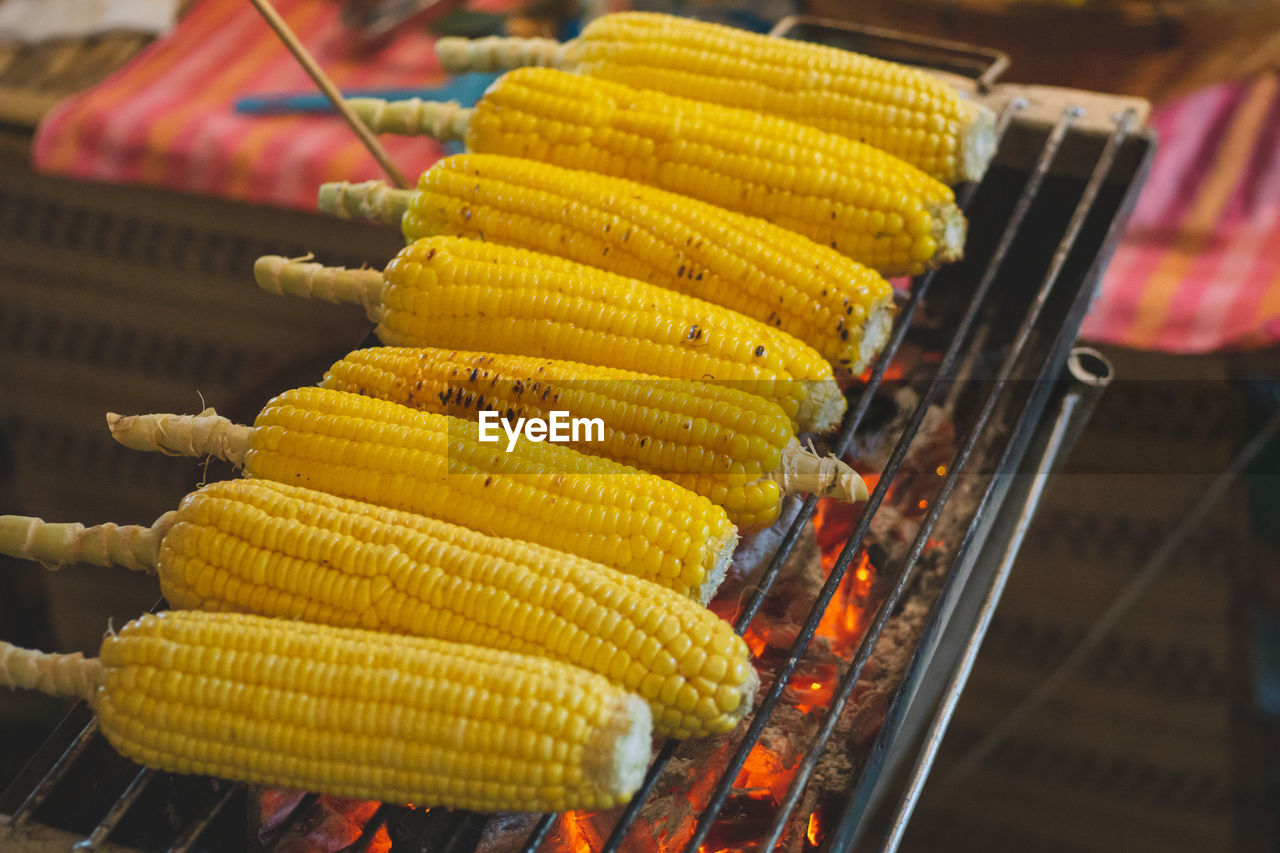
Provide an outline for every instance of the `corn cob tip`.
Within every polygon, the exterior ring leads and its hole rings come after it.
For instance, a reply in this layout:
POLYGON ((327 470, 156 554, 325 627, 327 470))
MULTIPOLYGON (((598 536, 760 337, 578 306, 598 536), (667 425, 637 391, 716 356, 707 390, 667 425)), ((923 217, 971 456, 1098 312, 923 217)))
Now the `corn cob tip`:
POLYGON ((635 694, 625 692, 613 703, 605 722, 595 735, 595 742, 589 745, 590 757, 584 770, 591 785, 625 801, 638 789, 644 778, 649 762, 651 750, 652 714, 648 703, 635 694))
POLYGON ((836 430, 839 426, 846 410, 847 402, 839 387, 833 380, 807 382, 807 394, 802 400, 796 416, 798 422, 804 430, 816 433, 827 433, 836 430))
POLYGON ((713 550, 715 557, 711 568, 700 587, 693 591, 692 596, 703 605, 707 605, 713 597, 726 576, 739 538, 736 526, 727 523, 727 531, 720 537, 712 541, 708 547, 713 550))
POLYGON ((856 361, 848 365, 832 364, 835 375, 840 378, 854 378, 862 374, 865 369, 872 364, 885 347, 892 332, 896 308, 891 297, 882 304, 871 311, 861 330, 861 336, 858 347, 856 361))
POLYGON ((994 112, 984 105, 973 103, 972 107, 971 120, 961 136, 960 142, 961 180, 977 182, 981 180, 995 155, 997 144, 994 112))
POLYGON ((967 230, 967 222, 961 210, 951 200, 932 205, 927 209, 933 223, 932 236, 938 247, 929 262, 930 266, 938 266, 958 261, 963 257, 963 251, 967 230))

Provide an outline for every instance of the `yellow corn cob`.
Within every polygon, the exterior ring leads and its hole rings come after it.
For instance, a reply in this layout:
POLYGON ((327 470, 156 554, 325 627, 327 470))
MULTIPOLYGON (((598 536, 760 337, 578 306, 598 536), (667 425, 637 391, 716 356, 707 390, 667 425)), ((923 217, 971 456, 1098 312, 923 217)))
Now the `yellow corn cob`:
POLYGON ((731 385, 775 400, 803 431, 825 432, 837 428, 846 405, 830 366, 820 354, 789 335, 721 307, 564 260, 515 248, 451 237, 435 237, 417 241, 400 252, 381 274, 373 270, 347 271, 267 256, 254 265, 259 286, 272 291, 363 304, 383 343, 505 352, 636 370, 672 379, 706 380, 731 385))
POLYGON ((444 158, 422 175, 416 190, 392 190, 381 182, 324 184, 319 195, 320 209, 343 216, 367 216, 400 225, 408 241, 442 234, 472 238, 551 254, 722 305, 791 334, 817 350, 843 375, 859 375, 887 341, 893 316, 892 289, 880 274, 827 247, 758 219, 631 181, 498 155, 469 154, 444 158))
POLYGON ((736 539, 736 530, 719 507, 675 484, 612 461, 551 444, 520 440, 509 453, 505 443, 479 441, 476 424, 346 392, 302 387, 277 396, 260 412, 253 427, 234 424, 210 411, 199 415, 107 416, 114 438, 129 447, 197 456, 212 454, 243 466, 247 475, 296 485, 445 520, 489 534, 526 540, 578 555, 648 579, 706 603, 724 576, 736 539))
POLYGON ((0 684, 88 699, 106 738, 122 754, 152 768, 366 799, 488 810, 605 809, 627 801, 642 780, 650 752, 650 716, 645 702, 597 675, 560 662, 454 643, 240 614, 172 611, 140 617, 103 639, 99 659, 42 654, 0 643, 0 684))
POLYGON ((741 529, 768 525, 776 520, 784 493, 809 492, 848 501, 865 499, 868 491, 855 471, 835 458, 822 459, 800 447, 788 418, 775 404, 747 392, 701 382, 664 380, 645 374, 554 360, 430 348, 386 347, 357 350, 331 366, 321 386, 392 401, 418 409, 477 420, 483 410, 513 421, 518 417, 550 420, 556 411, 564 418, 595 418, 601 423, 600 435, 588 441, 581 433, 576 441, 567 427, 564 443, 581 451, 610 458, 660 475, 705 496, 725 509, 731 521, 741 529))
POLYGON ((619 83, 542 68, 524 68, 509 72, 492 85, 473 110, 415 100, 395 103, 355 98, 348 102, 371 128, 384 132, 428 133, 445 139, 463 135, 470 151, 520 157, 634 180, 764 219, 829 246, 887 275, 915 274, 961 257, 966 226, 950 188, 902 161, 871 146, 780 118, 628 87, 619 83))
POLYGON ((436 53, 445 69, 456 72, 473 70, 498 71, 531 64, 604 78, 631 86, 774 115, 867 143, 902 159, 947 184, 980 179, 995 152, 992 111, 963 97, 953 88, 920 70, 836 48, 759 35, 735 28, 663 14, 624 12, 600 17, 588 25, 577 38, 563 44, 546 39, 488 38, 473 40, 448 36, 437 41, 436 53))
POLYGON ((657 734, 682 737, 728 732, 750 708, 757 680, 746 646, 729 625, 702 606, 668 589, 585 560, 530 543, 492 537, 445 522, 265 480, 240 479, 211 484, 196 491, 151 526, 54 524, 20 516, 0 516, 0 553, 53 565, 86 562, 157 572, 165 598, 173 608, 240 612, 435 638, 562 660, 609 678, 649 702, 657 734))

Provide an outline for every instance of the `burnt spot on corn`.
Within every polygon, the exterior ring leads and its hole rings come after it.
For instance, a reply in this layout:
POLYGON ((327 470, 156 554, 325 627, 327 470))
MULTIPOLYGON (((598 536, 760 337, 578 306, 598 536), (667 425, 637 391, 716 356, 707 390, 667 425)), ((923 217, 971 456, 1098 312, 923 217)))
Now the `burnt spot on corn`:
POLYGON ((685 273, 686 267, 685 265, 681 265, 677 271, 677 278, 683 277, 685 273))
POLYGON ((754 349, 754 354, 756 357, 760 357, 764 355, 765 351, 765 347, 763 345, 759 345, 754 349))
POLYGON ((473 368, 469 376, 469 381, 473 382, 476 380, 479 373, 479 368, 473 368))
POLYGON ((438 394, 442 405, 448 405, 453 393, 452 388, 438 394))

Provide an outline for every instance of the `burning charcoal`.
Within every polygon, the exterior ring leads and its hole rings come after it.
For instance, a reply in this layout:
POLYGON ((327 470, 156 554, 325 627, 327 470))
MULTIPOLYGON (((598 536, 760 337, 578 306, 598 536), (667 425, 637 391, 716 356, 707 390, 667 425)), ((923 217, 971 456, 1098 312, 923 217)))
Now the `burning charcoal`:
POLYGON ((306 814, 297 814, 272 841, 271 847, 274 853, 328 853, 345 849, 360 839, 365 827, 379 807, 379 802, 326 796, 320 796, 306 814))
POLYGON ((290 789, 250 787, 248 801, 250 833, 260 840, 264 840, 280 828, 285 821, 290 818, 299 807, 306 796, 306 792, 290 789))

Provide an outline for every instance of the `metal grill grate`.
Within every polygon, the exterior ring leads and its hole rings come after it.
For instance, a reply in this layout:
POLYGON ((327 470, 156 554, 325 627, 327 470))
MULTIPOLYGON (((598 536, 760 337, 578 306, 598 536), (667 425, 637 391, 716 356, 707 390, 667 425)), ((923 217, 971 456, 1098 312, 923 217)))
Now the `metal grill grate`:
MULTIPOLYGON (((992 527, 1008 489, 1007 479, 1021 464, 1099 278, 1143 180, 1153 146, 1149 135, 1135 130, 1141 118, 1131 105, 1114 115, 1088 117, 1070 100, 1058 102, 1046 125, 1044 106, 1016 96, 1008 98, 999 120, 1000 156, 983 184, 964 186, 957 196, 972 224, 965 262, 915 279, 900 308, 892 338, 853 403, 833 450, 842 456, 849 450, 904 342, 919 331, 918 315, 927 304, 944 349, 858 521, 814 601, 794 643, 715 782, 683 849, 696 853, 725 807, 735 780, 763 732, 845 574, 853 563, 931 405, 944 400, 956 411, 958 450, 941 478, 905 557, 889 570, 884 593, 783 798, 756 849, 773 850, 781 840, 876 645, 919 575, 921 556, 961 483, 978 484, 977 500, 962 529, 966 530, 876 740, 858 759, 860 769, 822 846, 845 849, 864 825, 920 681, 929 666, 985 533, 992 527)), ((124 832, 133 815, 155 808, 148 794, 175 777, 137 769, 120 774, 124 792, 110 796, 105 816, 89 827, 68 827, 94 849, 116 834, 149 849, 220 849, 226 838, 243 844, 243 820, 236 816, 240 787, 210 780, 178 782, 195 791, 194 802, 168 831, 124 832)), ((387 827, 397 850, 474 850, 488 817, 435 810, 425 814, 394 806, 381 806, 347 850, 364 850, 381 828, 387 827)), ((101 774, 88 765, 96 728, 90 721, 59 757, 13 813, 11 830, 26 838, 58 817, 58 789, 79 785, 71 779, 78 773, 101 774)), ((801 506, 734 625, 743 634, 759 614, 817 507, 811 496, 801 506)), ((625 848, 644 805, 683 746, 670 740, 658 753, 639 792, 619 815, 602 849, 608 853, 625 848)), ((786 21, 779 34, 846 43, 851 31, 804 20, 786 21)), ((543 815, 521 845, 526 853, 550 847, 560 815, 543 815)), ((986 54, 967 64, 948 53, 947 66, 970 69, 985 87, 1000 59, 986 54)), ((919 775, 895 795, 901 826, 923 778, 919 775)), ((285 823, 304 820, 313 801, 303 797, 285 823)), ((921 45, 895 36, 890 45, 910 44, 918 57, 921 45)), ((2 813, 20 782, 0 799, 2 813)), ((945 717, 937 717, 932 735, 945 726, 945 717)), ((928 749, 917 766, 928 769, 928 749)))

